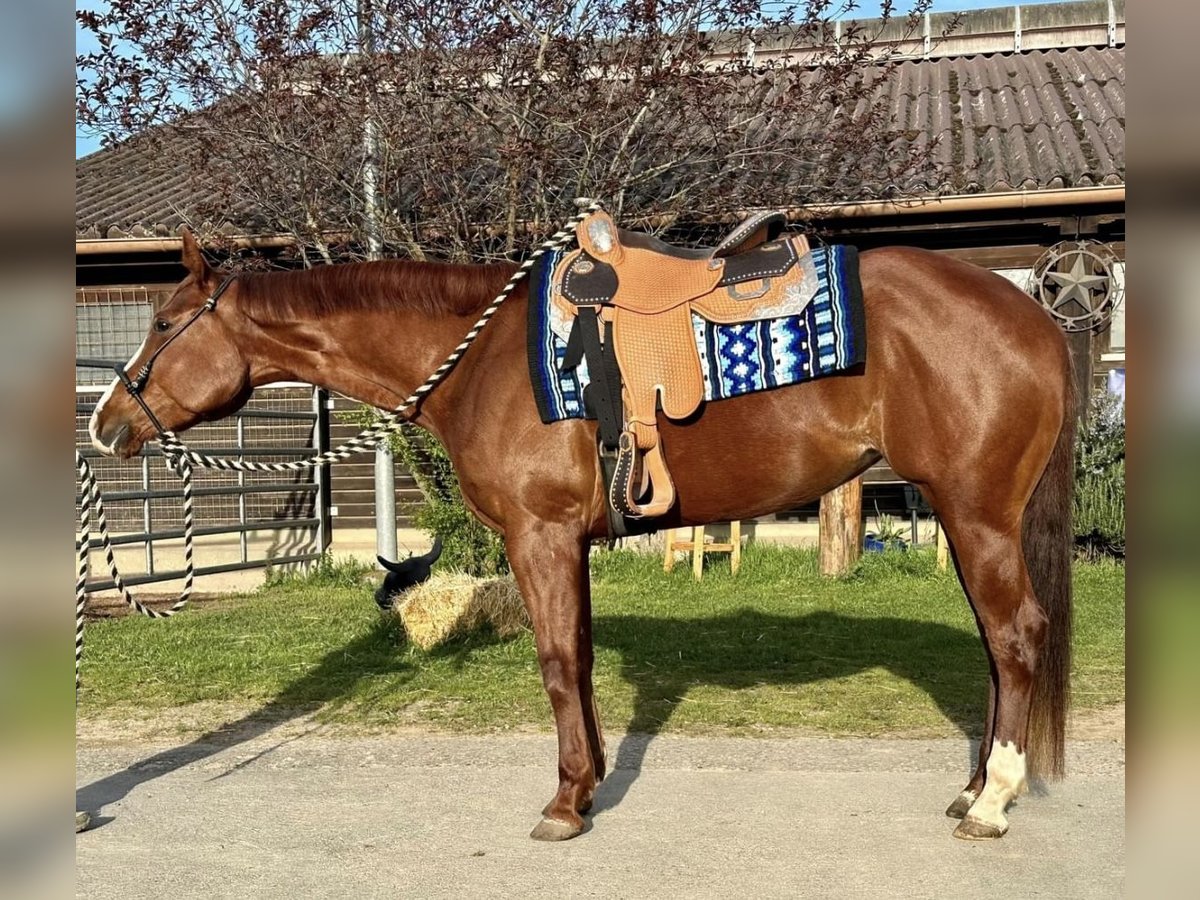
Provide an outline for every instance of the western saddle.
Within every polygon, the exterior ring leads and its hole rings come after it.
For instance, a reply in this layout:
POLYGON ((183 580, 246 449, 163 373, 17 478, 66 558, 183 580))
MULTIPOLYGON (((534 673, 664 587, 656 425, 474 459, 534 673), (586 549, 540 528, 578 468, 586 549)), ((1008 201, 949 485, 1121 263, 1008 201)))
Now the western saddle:
POLYGON ((600 454, 609 478, 609 503, 620 516, 631 519, 665 514, 675 502, 675 489, 664 459, 657 424, 658 410, 674 421, 693 415, 705 397, 705 383, 692 320, 694 315, 714 323, 731 324, 800 314, 818 287, 804 235, 780 237, 787 220, 781 212, 758 213, 742 222, 715 248, 688 249, 669 244, 649 235, 620 229, 605 211, 596 211, 577 226, 578 249, 566 254, 553 270, 551 300, 561 317, 571 322, 563 370, 573 369, 586 357, 591 382, 584 393, 585 406, 599 421, 600 454))

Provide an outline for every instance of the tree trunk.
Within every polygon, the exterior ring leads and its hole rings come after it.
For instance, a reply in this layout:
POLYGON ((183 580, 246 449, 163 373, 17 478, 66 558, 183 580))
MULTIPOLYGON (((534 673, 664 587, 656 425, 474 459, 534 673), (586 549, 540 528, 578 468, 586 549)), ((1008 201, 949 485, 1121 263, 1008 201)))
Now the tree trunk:
POLYGON ((820 574, 834 576, 847 574, 860 556, 862 543, 861 528, 862 478, 856 478, 823 496, 820 501, 819 524, 820 554, 820 574))

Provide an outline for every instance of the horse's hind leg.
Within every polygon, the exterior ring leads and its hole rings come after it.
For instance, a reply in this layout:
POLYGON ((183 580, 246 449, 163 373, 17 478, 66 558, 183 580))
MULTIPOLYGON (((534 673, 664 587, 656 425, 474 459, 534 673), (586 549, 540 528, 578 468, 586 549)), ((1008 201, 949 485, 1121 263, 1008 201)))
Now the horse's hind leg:
POLYGON ((947 811, 953 814, 966 798, 972 801, 954 835, 969 839, 999 838, 1009 828, 1005 812, 1009 803, 1025 790, 1027 733, 1035 674, 1048 619, 1034 596, 1023 553, 1020 522, 990 522, 985 515, 949 517, 947 523, 954 538, 960 574, 979 623, 992 672, 994 691, 980 754, 980 766, 961 798, 947 811))
POLYGON ((963 819, 983 791, 986 778, 986 768, 994 733, 997 686, 996 671, 989 658, 989 679, 987 709, 982 737, 979 745, 977 766, 967 785, 951 803, 946 810, 946 816, 957 819, 963 819))
MULTIPOLYGON (((988 653, 988 692, 986 712, 981 740, 978 748, 977 765, 967 785, 952 802, 946 810, 946 815, 951 818, 960 819, 964 818, 971 807, 982 792, 986 778, 986 767, 993 739, 998 685, 996 668, 988 653)), ((970 592, 963 577, 961 565, 954 549, 952 541, 948 541, 954 566, 965 595, 970 597, 970 592)), ((985 632, 982 623, 976 615, 976 623, 986 648, 985 632)))

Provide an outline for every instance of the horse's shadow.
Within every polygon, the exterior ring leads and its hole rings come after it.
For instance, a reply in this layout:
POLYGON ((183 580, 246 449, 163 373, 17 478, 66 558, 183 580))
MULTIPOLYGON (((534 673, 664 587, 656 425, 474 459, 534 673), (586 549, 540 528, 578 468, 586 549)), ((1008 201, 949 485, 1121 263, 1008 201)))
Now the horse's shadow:
MULTIPOLYGON (((941 624, 886 617, 851 617, 825 611, 785 617, 746 608, 715 617, 681 620, 628 615, 597 617, 594 626, 595 645, 619 651, 622 677, 634 688, 633 712, 614 757, 610 748, 609 775, 596 793, 595 813, 619 804, 639 774, 651 741, 663 730, 694 687, 751 688, 764 685, 800 688, 880 668, 904 679, 928 695, 948 720, 966 735, 976 735, 981 729, 985 711, 987 662, 980 640, 971 633, 941 624)), ((855 726, 862 727, 862 709, 848 713, 855 726)), ((754 725, 752 713, 745 724, 754 725)))
MULTIPOLYGON (((743 608, 720 616, 684 619, 623 615, 598 616, 593 624, 596 647, 618 652, 622 678, 635 689, 632 714, 625 725, 626 734, 609 763, 609 776, 597 792, 595 812, 618 805, 640 773, 650 741, 662 731, 693 687, 751 688, 761 685, 803 687, 879 668, 905 679, 929 695, 946 717, 965 733, 974 734, 982 724, 987 670, 980 640, 967 632, 936 623, 890 618, 852 617, 823 612, 786 617, 743 608)), ((187 744, 149 757, 76 790, 76 808, 96 812, 118 801, 145 782, 266 734, 284 721, 294 719, 351 696, 360 679, 384 676, 393 679, 413 674, 416 668, 395 652, 396 627, 382 622, 377 628, 326 655, 317 666, 284 688, 260 709, 236 721, 206 733, 187 744)), ((497 639, 476 638, 438 651, 467 665, 476 651, 497 639)), ((267 754, 295 737, 283 739, 254 758, 267 754)))
MULTIPOLYGON (((350 696, 361 679, 381 676, 402 677, 413 672, 413 667, 395 652, 399 627, 382 619, 375 628, 326 655, 316 666, 289 684, 260 708, 235 721, 206 732, 184 746, 174 747, 135 763, 125 769, 76 789, 76 808, 94 813, 122 799, 141 784, 266 734, 283 723, 316 712, 330 703, 336 703, 350 696)), ((296 738, 289 737, 258 753, 253 759, 240 762, 230 772, 243 767, 296 738)), ((109 818, 92 816, 95 826, 104 825, 109 818)))

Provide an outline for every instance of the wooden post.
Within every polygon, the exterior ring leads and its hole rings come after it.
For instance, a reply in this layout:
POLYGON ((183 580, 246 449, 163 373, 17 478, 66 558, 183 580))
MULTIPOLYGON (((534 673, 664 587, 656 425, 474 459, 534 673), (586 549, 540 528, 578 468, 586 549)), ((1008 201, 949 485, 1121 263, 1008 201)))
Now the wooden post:
POLYGON ((939 519, 936 524, 937 538, 937 564, 940 570, 947 570, 949 563, 949 546, 943 523, 939 519))
POLYGON ((862 478, 856 478, 823 496, 820 501, 819 524, 820 556, 820 570, 822 575, 843 575, 848 573, 861 554, 862 542, 862 478))
POLYGON ((664 536, 664 572, 670 573, 673 570, 675 561, 674 557, 675 551, 675 539, 676 529, 672 528, 667 530, 664 536))
POLYGON ((741 537, 740 520, 735 520, 730 523, 731 563, 731 574, 736 575, 740 569, 741 553, 741 537))
POLYGON ((704 526, 697 526, 693 528, 693 544, 692 548, 693 556, 693 573, 695 580, 700 581, 702 578, 703 556, 704 550, 704 526))
POLYGON ((1086 424, 1089 416, 1091 395, 1093 390, 1092 382, 1094 373, 1093 352, 1093 334, 1089 331, 1069 333, 1067 337, 1070 352, 1073 358, 1076 383, 1076 418, 1086 424))

